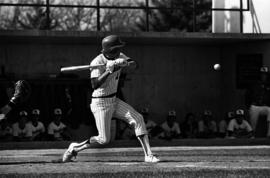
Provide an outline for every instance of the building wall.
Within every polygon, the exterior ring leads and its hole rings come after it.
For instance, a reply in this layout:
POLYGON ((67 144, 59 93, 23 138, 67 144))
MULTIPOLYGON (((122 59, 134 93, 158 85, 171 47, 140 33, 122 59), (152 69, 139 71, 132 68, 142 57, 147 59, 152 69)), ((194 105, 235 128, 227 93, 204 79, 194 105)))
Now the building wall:
MULTIPOLYGON (((270 17, 270 13, 269 9, 270 5, 270 1, 266 0, 242 0, 243 2, 243 8, 246 9, 248 8, 247 2, 249 1, 249 7, 250 7, 249 11, 243 11, 243 33, 270 33, 270 23, 269 25, 270 17)), ((216 33, 240 33, 240 12, 230 11, 213 11, 213 17, 212 31, 216 33)), ((240 0, 213 0, 213 8, 240 9, 240 0)))

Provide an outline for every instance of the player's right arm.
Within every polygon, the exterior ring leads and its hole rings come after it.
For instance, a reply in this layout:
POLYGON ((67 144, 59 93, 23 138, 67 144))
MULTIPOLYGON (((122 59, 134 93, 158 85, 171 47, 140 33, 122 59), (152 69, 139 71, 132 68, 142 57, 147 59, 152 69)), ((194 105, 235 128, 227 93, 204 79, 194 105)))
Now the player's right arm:
POLYGON ((96 77, 92 78, 91 76, 91 84, 93 89, 97 89, 98 88, 103 84, 110 74, 110 72, 106 70, 106 71, 99 76, 100 77, 96 77))
MULTIPOLYGON (((103 67, 92 69, 90 75, 92 88, 95 89, 99 88, 106 80, 110 74, 111 73, 113 72, 114 68, 114 61, 107 61, 106 64, 106 68, 103 67)), ((98 57, 93 60, 90 65, 104 64, 105 63, 99 55, 98 57)))

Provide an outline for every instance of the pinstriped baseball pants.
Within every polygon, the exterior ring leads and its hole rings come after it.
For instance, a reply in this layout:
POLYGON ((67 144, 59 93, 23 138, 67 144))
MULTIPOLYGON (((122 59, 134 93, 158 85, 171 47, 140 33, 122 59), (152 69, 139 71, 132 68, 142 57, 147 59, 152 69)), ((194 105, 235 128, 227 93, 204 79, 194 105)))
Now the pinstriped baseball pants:
POLYGON ((143 118, 143 116, 139 113, 132 107, 126 103, 119 99, 115 97, 111 97, 113 98, 92 98, 91 109, 94 116, 98 132, 98 136, 95 136, 90 138, 90 142, 97 142, 100 144, 105 144, 110 142, 111 135, 110 131, 111 127, 111 121, 112 117, 114 117, 122 120, 126 122, 134 127, 136 136, 147 134, 147 132, 143 118))

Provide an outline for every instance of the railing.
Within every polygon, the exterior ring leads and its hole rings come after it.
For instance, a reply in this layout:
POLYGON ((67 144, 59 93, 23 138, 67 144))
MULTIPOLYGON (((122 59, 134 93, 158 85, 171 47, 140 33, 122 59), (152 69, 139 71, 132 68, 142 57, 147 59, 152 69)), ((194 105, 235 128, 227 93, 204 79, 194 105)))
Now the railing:
MULTIPOLYGON (((150 31, 149 25, 149 21, 150 11, 153 10, 159 10, 163 9, 168 10, 178 10, 181 8, 179 7, 158 7, 150 6, 149 1, 150 0, 144 0, 144 5, 138 6, 123 6, 105 5, 101 5, 100 0, 96 0, 96 4, 94 5, 89 5, 57 4, 52 4, 51 5, 50 0, 46 0, 45 4, 37 4, 15 3, 0 3, 0 6, 29 7, 44 7, 46 10, 46 22, 47 26, 49 25, 50 21, 50 8, 85 8, 96 9, 97 18, 96 23, 96 30, 99 31, 101 30, 100 15, 101 17, 100 13, 101 9, 118 9, 143 10, 145 11, 146 31, 150 31)), ((244 32, 243 31, 243 12, 245 11, 249 11, 250 9, 250 0, 246 0, 247 7, 245 9, 243 6, 243 0, 238 0, 240 1, 240 5, 239 9, 223 8, 208 8, 204 9, 196 7, 196 0, 192 0, 193 4, 192 9, 192 20, 193 32, 197 31, 196 25, 197 27, 196 13, 198 10, 211 11, 235 11, 240 13, 240 33, 244 32)))

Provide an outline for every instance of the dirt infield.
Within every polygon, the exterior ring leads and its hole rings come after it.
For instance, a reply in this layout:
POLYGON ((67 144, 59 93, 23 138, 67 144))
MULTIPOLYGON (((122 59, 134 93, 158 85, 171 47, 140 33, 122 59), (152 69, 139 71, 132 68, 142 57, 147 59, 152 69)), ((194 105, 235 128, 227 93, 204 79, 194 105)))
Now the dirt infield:
POLYGON ((163 162, 154 164, 144 163, 142 149, 138 147, 122 148, 110 148, 96 149, 94 148, 81 152, 75 162, 67 163, 54 163, 51 161, 62 157, 61 156, 65 149, 50 149, 18 150, 0 150, 0 177, 131 177, 178 177, 182 176, 187 177, 269 177, 270 173, 270 146, 207 146, 197 147, 175 146, 173 147, 153 147, 153 151, 159 155, 163 162))

